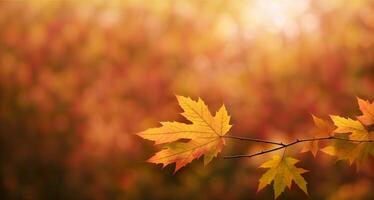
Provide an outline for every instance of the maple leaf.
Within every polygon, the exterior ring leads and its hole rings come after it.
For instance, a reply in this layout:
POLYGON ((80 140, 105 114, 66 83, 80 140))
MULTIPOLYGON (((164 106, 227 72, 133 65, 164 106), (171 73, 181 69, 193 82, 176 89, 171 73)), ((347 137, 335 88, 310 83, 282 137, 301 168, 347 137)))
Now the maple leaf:
MULTIPOLYGON (((342 140, 335 140, 333 144, 334 145, 329 145, 320 150, 329 155, 333 156, 337 156, 337 159, 340 160, 350 160, 351 155, 350 155, 356 145, 353 143, 348 141, 342 140)), ((344 139, 349 139, 349 136, 346 134, 339 133, 334 135, 334 137, 344 139)))
POLYGON ((148 161, 152 163, 167 165, 176 162, 175 172, 187 164, 204 155, 204 165, 208 164, 222 149, 225 143, 223 137, 230 129, 232 125, 229 124, 230 118, 224 105, 216 112, 215 117, 211 114, 207 106, 201 98, 195 101, 188 97, 177 96, 177 99, 184 112, 181 114, 193 124, 188 124, 177 122, 161 122, 162 127, 148 129, 137 134, 142 138, 154 141, 157 144, 165 144, 162 150, 158 152, 152 157, 148 161), (181 142, 180 139, 188 139, 188 142, 181 142))
MULTIPOLYGON (((360 143, 356 144, 352 142, 339 140, 336 140, 333 145, 330 145, 320 150, 323 152, 330 155, 335 156, 336 156, 338 160, 347 160, 351 165, 355 162, 358 171, 360 169, 362 164, 366 161, 369 156, 370 155, 374 156, 374 148, 372 143, 360 143)), ((334 137, 337 137, 345 139, 349 139, 349 137, 345 134, 338 134, 334 137)))
MULTIPOLYGON (((330 123, 329 122, 317 117, 313 115, 312 115, 315 126, 315 128, 312 132, 312 133, 314 136, 314 137, 330 135, 334 130, 334 126, 330 123)), ((303 153, 308 152, 310 151, 315 158, 319 149, 319 140, 309 141, 306 145, 304 145, 301 151, 303 153)))
POLYGON ((337 128, 334 131, 334 132, 339 133, 348 133, 363 132, 367 132, 365 128, 359 121, 351 119, 352 118, 346 118, 334 115, 332 115, 331 118, 337 128))
POLYGON ((361 111, 363 115, 357 117, 364 125, 369 126, 374 124, 374 100, 371 104, 369 101, 366 101, 357 97, 358 102, 359 106, 359 108, 361 111))
POLYGON ((294 165, 300 161, 291 157, 282 158, 278 155, 274 155, 272 159, 262 164, 259 168, 269 168, 269 170, 263 174, 259 181, 258 191, 262 190, 266 186, 274 182, 273 184, 275 199, 284 191, 286 187, 291 188, 292 184, 293 180, 299 188, 303 190, 308 195, 307 188, 307 183, 301 175, 302 174, 309 171, 302 168, 298 168, 294 165))
MULTIPOLYGON (((374 155, 374 145, 370 142, 364 142, 356 143, 348 141, 338 140, 331 146, 325 147, 322 151, 330 155, 337 156, 338 160, 348 160, 350 164, 356 163, 358 169, 360 169, 361 165, 366 161, 369 155, 374 155)), ((360 141, 370 140, 370 134, 360 122, 349 118, 345 118, 337 116, 330 116, 336 127, 335 132, 338 133, 335 137, 345 139, 360 141)))

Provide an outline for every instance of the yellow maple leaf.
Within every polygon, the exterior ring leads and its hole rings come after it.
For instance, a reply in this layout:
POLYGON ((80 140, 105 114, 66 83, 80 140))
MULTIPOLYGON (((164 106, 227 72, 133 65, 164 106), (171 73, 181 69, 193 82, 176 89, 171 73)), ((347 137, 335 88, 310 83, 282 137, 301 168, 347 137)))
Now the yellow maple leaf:
POLYGON ((225 143, 223 136, 229 131, 232 125, 229 124, 230 118, 224 105, 216 112, 215 117, 211 114, 207 106, 201 98, 195 101, 188 97, 178 96, 177 97, 179 104, 184 112, 181 114, 193 124, 188 124, 177 122, 161 122, 162 127, 148 129, 137 134, 142 138, 155 141, 155 144, 165 144, 164 149, 158 152, 152 157, 148 161, 152 163, 167 165, 175 162, 176 166, 175 171, 176 171, 196 159, 204 155, 204 165, 208 164, 222 149, 225 143), (180 139, 188 139, 188 142, 181 142, 180 139))
MULTIPOLYGON (((312 133, 314 137, 323 136, 329 136, 334 130, 334 126, 330 123, 329 122, 317 117, 313 115, 312 115, 315 126, 315 128, 312 132, 312 133)), ((313 155, 315 158, 319 149, 319 140, 309 141, 306 145, 304 145, 301 151, 303 153, 308 152, 310 151, 313 155)))
POLYGON ((367 132, 365 128, 359 121, 351 119, 352 118, 346 118, 334 115, 330 116, 336 127, 337 127, 334 132, 338 133, 342 133, 367 132))
MULTIPOLYGON (((361 165, 365 162, 370 154, 374 156, 374 145, 370 142, 360 142, 360 143, 348 141, 340 140, 336 140, 333 145, 325 147, 322 151, 328 154, 332 155, 337 156, 338 160, 348 160, 350 164, 356 163, 358 169, 360 169, 361 165)), ((359 121, 348 118, 345 118, 337 116, 330 116, 337 128, 335 131, 338 134, 335 137, 344 139, 348 139, 357 141, 361 141, 370 140, 370 134, 366 129, 359 121)))
POLYGON ((361 109, 362 115, 357 117, 363 124, 367 126, 372 125, 374 124, 374 100, 371 104, 369 101, 362 100, 364 99, 357 98, 359 106, 360 111, 361 109))
POLYGON ((259 168, 269 168, 269 170, 263 174, 259 181, 258 191, 262 190, 266 186, 273 182, 274 193, 275 195, 275 199, 279 197, 280 194, 284 191, 286 187, 291 188, 292 182, 293 180, 297 186, 307 194, 308 194, 307 189, 307 181, 300 175, 308 171, 304 169, 295 167, 297 166, 294 165, 300 161, 291 157, 281 157, 277 155, 270 160, 262 164, 259 168))

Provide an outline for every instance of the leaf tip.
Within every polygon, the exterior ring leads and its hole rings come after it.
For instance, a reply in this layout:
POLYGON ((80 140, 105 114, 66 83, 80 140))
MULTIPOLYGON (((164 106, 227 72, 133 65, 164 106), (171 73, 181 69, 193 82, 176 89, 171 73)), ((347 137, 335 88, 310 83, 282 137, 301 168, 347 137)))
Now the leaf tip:
POLYGON ((361 103, 359 102, 367 102, 365 100, 357 96, 356 97, 356 98, 359 104, 361 103))
POLYGON ((183 96, 175 94, 175 96, 179 102, 182 98, 186 98, 183 96))
POLYGON ((136 135, 142 138, 143 138, 144 131, 140 131, 142 132, 137 132, 133 134, 136 135))

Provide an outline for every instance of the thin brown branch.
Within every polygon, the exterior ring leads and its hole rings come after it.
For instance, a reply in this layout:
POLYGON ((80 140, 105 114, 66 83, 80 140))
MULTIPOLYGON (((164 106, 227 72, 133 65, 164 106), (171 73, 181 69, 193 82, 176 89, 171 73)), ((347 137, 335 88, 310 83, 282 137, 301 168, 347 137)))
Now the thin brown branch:
MULTIPOLYGON (((248 158, 264 154, 268 153, 282 149, 292 146, 296 144, 311 141, 332 140, 340 140, 352 142, 360 142, 358 143, 367 142, 374 142, 374 140, 355 140, 340 138, 332 136, 327 137, 314 138, 306 139, 298 139, 295 141, 287 144, 279 143, 282 146, 267 150, 252 154, 246 155, 239 155, 225 156, 222 158, 226 159, 241 158, 245 158, 244 157, 248 158)), ((255 140, 251 140, 249 141, 253 141, 255 140)))
POLYGON ((222 136, 223 138, 236 139, 246 141, 248 141, 262 143, 272 144, 282 146, 286 145, 280 142, 277 142, 265 140, 252 138, 243 137, 228 135, 224 135, 226 136, 222 136))

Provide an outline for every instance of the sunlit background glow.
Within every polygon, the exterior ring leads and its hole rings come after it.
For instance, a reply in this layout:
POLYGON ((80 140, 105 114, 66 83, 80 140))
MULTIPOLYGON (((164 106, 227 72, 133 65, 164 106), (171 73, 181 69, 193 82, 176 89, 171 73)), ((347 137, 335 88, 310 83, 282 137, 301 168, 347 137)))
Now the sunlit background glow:
POLYGON ((247 30, 255 34, 258 30, 262 31, 263 30, 268 31, 274 33, 282 33, 288 37, 293 37, 298 36, 299 32, 302 31, 307 33, 316 31, 318 28, 318 20, 311 9, 309 0, 302 0, 298 1, 288 0, 257 0, 253 1, 250 1, 243 12, 245 18, 247 18, 244 23, 247 23, 249 30, 247 30))

